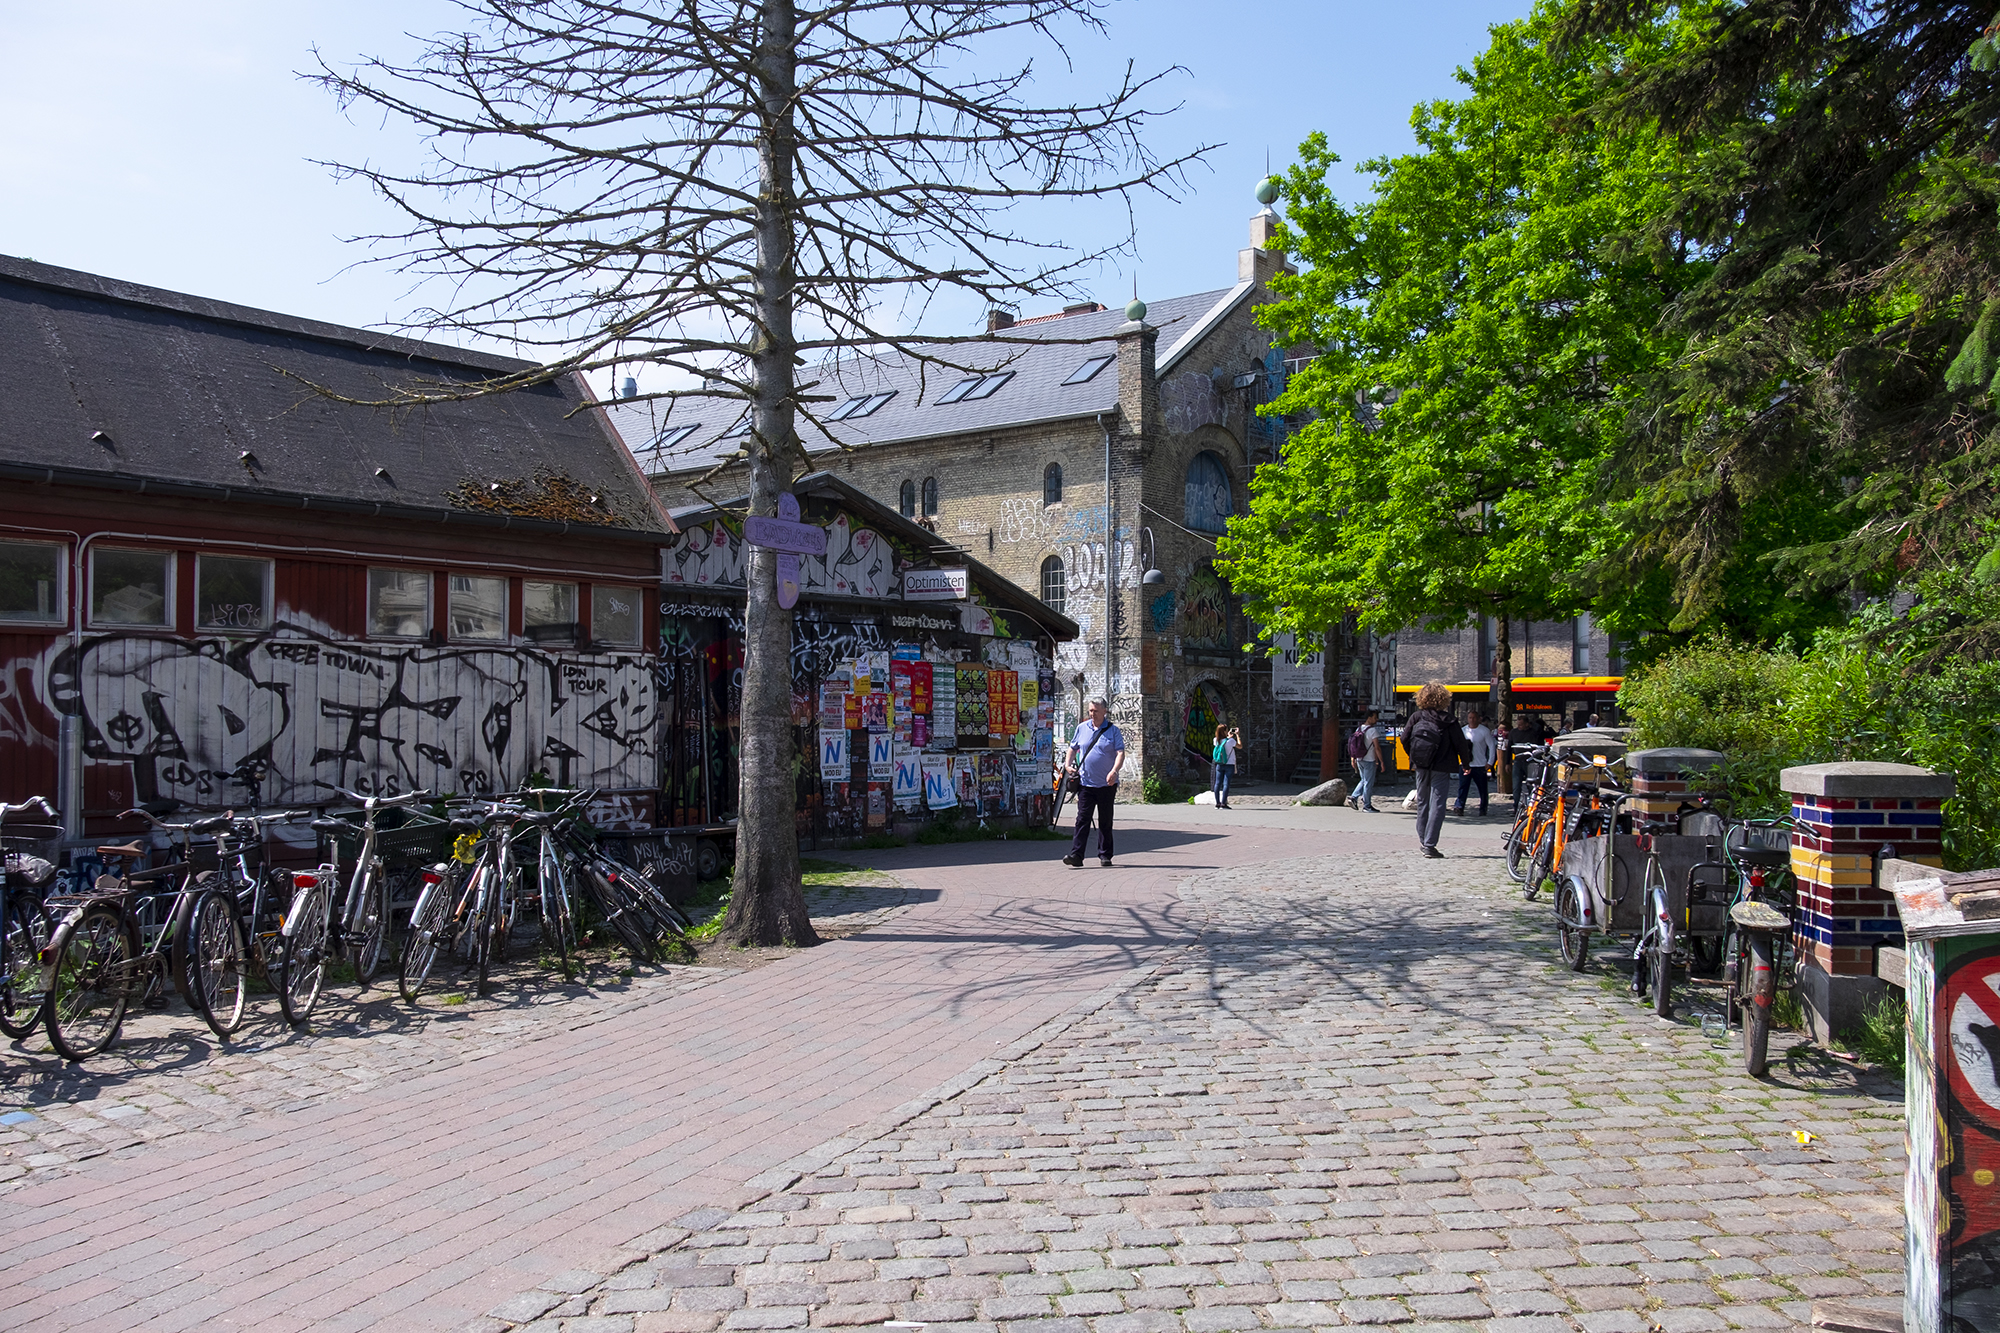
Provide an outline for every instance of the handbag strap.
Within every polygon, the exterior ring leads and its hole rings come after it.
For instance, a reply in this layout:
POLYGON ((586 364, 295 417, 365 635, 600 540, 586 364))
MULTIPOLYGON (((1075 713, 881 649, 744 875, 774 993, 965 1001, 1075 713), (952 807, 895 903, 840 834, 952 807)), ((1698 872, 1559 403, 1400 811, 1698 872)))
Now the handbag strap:
POLYGON ((1113 726, 1107 718, 1077 760, 1077 769, 1080 775, 1084 763, 1097 745, 1113 726))

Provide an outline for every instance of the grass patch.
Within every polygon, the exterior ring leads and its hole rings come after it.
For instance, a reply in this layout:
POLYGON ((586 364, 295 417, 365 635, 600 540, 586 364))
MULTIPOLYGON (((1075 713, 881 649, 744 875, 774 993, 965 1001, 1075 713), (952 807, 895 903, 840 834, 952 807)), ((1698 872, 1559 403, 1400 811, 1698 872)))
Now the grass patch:
POLYGON ((863 849, 888 849, 904 847, 908 845, 905 839, 892 833, 878 832, 869 834, 860 840, 858 846, 863 849))
POLYGON ((447 1006, 461 1006, 467 1002, 467 995, 463 993, 452 993, 440 996, 440 1003, 447 1006))
POLYGON ((1860 1026, 1849 1029, 1838 1037, 1836 1045, 1874 1064, 1902 1076, 1906 1063, 1906 1036, 1907 1010, 1905 1000, 1899 992, 1881 996, 1877 1002, 1864 1010, 1860 1026))
POLYGON ((1164 804, 1185 802, 1193 793, 1195 788, 1170 781, 1152 773, 1142 775, 1141 786, 1142 799, 1145 803, 1164 804))
POLYGON ((1794 989, 1781 989, 1774 997, 1772 1008, 1772 1023, 1775 1028, 1788 1031, 1802 1031, 1807 1027, 1804 1006, 1794 989))
POLYGON ((932 846, 962 843, 992 841, 1064 841, 1070 836, 1046 827, 1035 827, 1004 829, 952 823, 938 823, 925 828, 914 835, 913 841, 919 845, 932 846))

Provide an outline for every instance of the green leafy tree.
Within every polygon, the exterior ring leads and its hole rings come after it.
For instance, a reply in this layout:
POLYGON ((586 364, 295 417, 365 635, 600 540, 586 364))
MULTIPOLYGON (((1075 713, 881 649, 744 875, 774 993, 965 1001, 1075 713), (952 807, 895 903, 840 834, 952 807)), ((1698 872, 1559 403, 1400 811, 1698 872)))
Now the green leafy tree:
MULTIPOLYGON (((1283 340, 1319 351, 1270 411, 1308 416, 1277 463, 1257 472, 1249 516, 1235 521, 1220 546, 1229 578, 1262 623, 1307 632, 1353 609, 1365 628, 1448 627, 1488 614, 1498 622, 1568 616, 1595 604, 1608 622, 1658 617, 1659 589, 1642 586, 1594 596, 1588 571, 1619 538, 1614 517, 1600 500, 1600 470, 1620 439, 1627 408, 1622 385, 1673 355, 1656 330, 1664 306, 1701 274, 1706 261, 1655 220, 1668 211, 1684 148, 1643 129, 1609 132, 1591 115, 1608 65, 1658 60, 1677 28, 1664 22, 1607 41, 1554 44, 1549 12, 1494 29, 1491 45, 1460 78, 1469 94, 1416 109, 1417 152, 1363 164, 1375 179, 1372 199, 1350 207, 1334 197, 1327 176, 1338 161, 1323 133, 1308 139, 1285 183, 1288 248, 1311 268, 1271 283, 1282 299, 1261 309, 1259 318, 1283 340)), ((1512 668, 1504 630, 1493 671, 1503 690, 1512 668)))

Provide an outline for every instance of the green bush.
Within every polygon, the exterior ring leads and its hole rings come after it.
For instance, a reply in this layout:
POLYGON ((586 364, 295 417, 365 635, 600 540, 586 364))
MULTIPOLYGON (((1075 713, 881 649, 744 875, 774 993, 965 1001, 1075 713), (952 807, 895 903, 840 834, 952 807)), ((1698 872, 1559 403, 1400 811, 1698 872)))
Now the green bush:
POLYGON ((1191 793, 1192 789, 1170 781, 1152 773, 1142 775, 1141 788, 1142 799, 1145 803, 1162 804, 1184 802, 1191 793))

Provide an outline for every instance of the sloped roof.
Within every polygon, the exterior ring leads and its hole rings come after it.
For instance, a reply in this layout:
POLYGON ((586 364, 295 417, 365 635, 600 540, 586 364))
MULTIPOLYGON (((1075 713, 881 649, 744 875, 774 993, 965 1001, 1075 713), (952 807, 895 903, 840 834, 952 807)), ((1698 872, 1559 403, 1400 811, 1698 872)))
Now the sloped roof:
POLYGON ((318 395, 307 382, 356 399, 386 398, 389 386, 417 379, 468 381, 529 368, 531 363, 222 303, 0 255, 0 476, 353 512, 420 513, 480 524, 646 537, 668 526, 620 444, 571 377, 548 386, 419 410, 352 407, 318 395), (574 482, 576 504, 537 504, 537 486, 510 512, 483 512, 452 502, 453 491, 485 492, 495 482, 528 482, 539 473, 574 482), (606 527, 591 511, 617 516, 624 523, 606 527))
MULTIPOLYGON (((968 374, 927 365, 906 355, 863 356, 800 371, 800 384, 821 381, 812 393, 833 399, 816 407, 822 418, 850 398, 893 392, 894 397, 865 417, 831 423, 829 429, 800 418, 800 435, 809 455, 817 456, 840 446, 869 446, 1090 416, 1116 408, 1119 388, 1115 362, 1082 384, 1063 384, 1085 360, 1115 354, 1114 334, 1127 322, 1122 308, 1042 318, 999 331, 994 342, 941 347, 936 354, 976 370, 1013 371, 1013 377, 988 397, 941 403, 968 374)), ((744 404, 730 400, 685 399, 610 404, 606 415, 648 473, 679 473, 707 468, 740 448, 744 440, 727 434, 744 418, 744 404), (697 428, 677 439, 676 434, 689 425, 697 428)), ((1249 291, 1249 283, 1236 287, 1149 302, 1147 323, 1159 329, 1162 349, 1189 342, 1187 335, 1209 327, 1249 291)))
MULTIPOLYGON (((998 572, 966 555, 964 548, 878 502, 833 473, 821 471, 799 478, 789 488, 794 495, 818 497, 856 514, 868 524, 914 548, 928 552, 932 561, 941 567, 966 567, 975 586, 985 595, 988 607, 1023 617, 1056 640, 1066 642, 1076 639, 1081 631, 1076 622, 998 572)), ((682 528, 718 515, 738 516, 748 508, 747 494, 711 505, 705 504, 675 508, 671 515, 682 528)))

